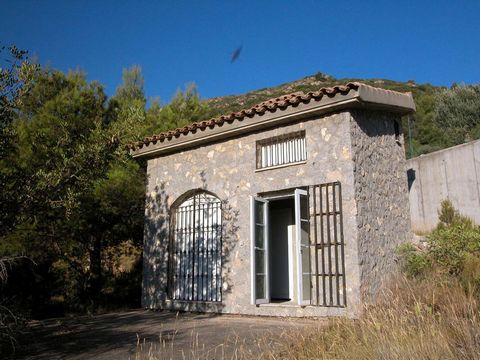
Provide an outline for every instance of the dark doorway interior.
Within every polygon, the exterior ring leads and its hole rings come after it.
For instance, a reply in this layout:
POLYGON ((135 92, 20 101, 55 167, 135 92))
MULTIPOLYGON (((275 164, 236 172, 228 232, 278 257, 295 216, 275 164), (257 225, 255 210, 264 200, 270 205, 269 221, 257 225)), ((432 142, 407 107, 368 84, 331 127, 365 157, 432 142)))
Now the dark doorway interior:
POLYGON ((292 251, 289 247, 289 226, 295 224, 294 216, 295 212, 294 207, 294 200, 292 196, 291 198, 276 200, 270 200, 269 205, 269 239, 270 293, 270 298, 272 302, 277 302, 290 301, 293 294, 290 294, 290 276, 289 251, 292 251))

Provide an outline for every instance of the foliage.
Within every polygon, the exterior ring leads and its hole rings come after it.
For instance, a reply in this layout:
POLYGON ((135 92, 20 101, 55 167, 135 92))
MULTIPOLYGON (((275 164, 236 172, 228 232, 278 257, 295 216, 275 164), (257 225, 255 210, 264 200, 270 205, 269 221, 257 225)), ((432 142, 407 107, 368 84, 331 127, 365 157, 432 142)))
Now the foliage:
POLYGON ((443 89, 437 92, 435 96, 435 122, 438 127, 447 134, 448 146, 456 145, 471 140, 478 138, 478 131, 480 128, 480 85, 472 85, 464 86, 455 84, 449 89, 443 89))
MULTIPOLYGON (((11 230, 0 237, 0 251, 5 255, 24 253, 36 261, 39 266, 15 268, 17 274, 25 273, 25 285, 29 284, 32 290, 46 286, 48 291, 35 291, 24 305, 36 316, 44 312, 37 304, 59 304, 68 309, 79 310, 96 307, 100 300, 103 283, 103 273, 107 272, 102 263, 103 248, 131 239, 138 246, 142 239, 144 192, 145 175, 141 166, 129 158, 124 146, 128 142, 135 140, 135 131, 131 129, 144 120, 144 101, 141 106, 140 118, 135 118, 129 110, 136 106, 141 97, 133 98, 133 94, 140 94, 131 89, 138 81, 129 83, 123 87, 118 102, 120 116, 107 118, 106 97, 101 86, 95 82, 87 82, 83 73, 77 72, 64 73, 40 68, 33 77, 29 91, 20 95, 12 125, 15 129, 15 145, 7 155, 2 168, 11 187, 16 209, 11 230)), ((10 297, 22 293, 22 289, 9 286, 1 292, 10 297)))
POLYGON ((123 82, 121 86, 117 90, 115 95, 115 99, 121 104, 128 103, 137 100, 141 100, 145 105, 146 99, 144 92, 144 78, 142 74, 141 67, 136 64, 128 69, 124 69, 122 74, 123 82))
POLYGON ((431 263, 429 257, 425 256, 424 252, 420 249, 411 243, 405 243, 397 248, 397 254, 401 260, 401 266, 404 273, 409 277, 413 277, 418 276, 422 274, 430 267, 431 263))
POLYGON ((38 69, 37 65, 28 62, 26 52, 18 49, 14 46, 5 47, 0 45, 0 64, 4 63, 8 66, 0 67, 0 190, 0 236, 12 230, 13 219, 16 208, 16 201, 15 182, 10 181, 10 174, 12 170, 8 161, 8 154, 14 146, 16 134, 15 127, 11 125, 14 120, 17 106, 20 104, 22 97, 29 91, 32 77, 38 69), (5 51, 7 54, 4 58, 5 51))
POLYGON ((6 51, 8 54, 6 58, 0 59, 0 63, 4 62, 10 66, 4 67, 0 67, 0 155, 4 155, 9 137, 9 133, 12 129, 9 126, 13 120, 15 113, 16 106, 19 102, 22 94, 26 93, 29 89, 31 78, 36 71, 38 66, 27 61, 27 52, 23 50, 19 50, 17 47, 13 46, 0 46, 0 55, 6 51))
POLYGON ((427 245, 424 249, 417 247, 410 243, 404 244, 397 249, 404 272, 411 277, 422 277, 433 271, 444 273, 457 278, 464 287, 470 291, 476 292, 480 291, 480 227, 469 218, 462 215, 455 209, 449 199, 441 202, 441 208, 439 212, 439 224, 427 237, 427 245))
POLYGON ((25 53, 11 48, 15 61, 10 69, 1 77, 3 109, 11 117, 5 123, 10 132, 9 147, 0 160, 0 173, 3 177, 2 198, 2 227, 0 231, 0 256, 28 255, 35 263, 20 261, 10 269, 12 281, 0 288, 2 299, 15 299, 15 303, 31 317, 58 316, 67 311, 96 311, 113 306, 139 306, 143 225, 144 192, 146 177, 144 163, 133 160, 126 150, 126 145, 154 132, 161 131, 201 119, 206 111, 194 84, 177 93, 169 104, 161 106, 160 101, 152 101, 152 105, 148 110, 144 89, 144 81, 139 65, 123 70, 123 81, 114 96, 108 100, 100 83, 87 81, 85 74, 79 71, 65 73, 47 68, 29 67, 24 58, 25 53))
POLYGON ((183 91, 179 89, 169 104, 161 107, 158 100, 153 102, 151 107, 147 113, 147 118, 149 121, 149 125, 147 132, 149 135, 181 127, 192 122, 203 120, 208 116, 208 109, 206 103, 202 102, 198 93, 197 86, 193 83, 189 83, 183 91))
POLYGON ((428 254, 434 264, 435 265, 453 275, 458 276, 462 272, 467 256, 480 256, 480 227, 474 224, 472 220, 459 214, 453 207, 449 201, 443 201, 440 215, 441 223, 428 236, 428 254))

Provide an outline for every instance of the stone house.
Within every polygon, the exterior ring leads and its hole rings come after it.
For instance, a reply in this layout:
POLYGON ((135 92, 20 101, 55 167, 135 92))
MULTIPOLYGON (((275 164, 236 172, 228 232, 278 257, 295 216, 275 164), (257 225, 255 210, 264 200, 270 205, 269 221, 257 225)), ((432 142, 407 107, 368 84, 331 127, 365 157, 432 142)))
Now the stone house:
POLYGON ((395 269, 395 246, 411 237, 404 150, 400 124, 401 116, 415 111, 412 95, 372 87, 357 82, 307 93, 296 93, 263 102, 255 107, 146 138, 130 146, 132 157, 146 159, 148 178, 145 215, 144 264, 142 304, 145 308, 261 315, 294 316, 357 316, 362 303, 377 292, 383 278, 395 269))

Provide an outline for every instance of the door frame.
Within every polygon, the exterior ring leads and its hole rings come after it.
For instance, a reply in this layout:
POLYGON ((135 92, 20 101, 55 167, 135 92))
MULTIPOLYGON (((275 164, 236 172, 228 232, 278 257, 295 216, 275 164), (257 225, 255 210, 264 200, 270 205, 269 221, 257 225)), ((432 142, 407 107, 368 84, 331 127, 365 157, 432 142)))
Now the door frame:
POLYGON ((269 245, 270 241, 269 230, 270 225, 269 220, 269 201, 293 198, 295 203, 293 209, 294 213, 295 241, 295 254, 289 245, 289 287, 290 296, 292 302, 297 300, 298 305, 304 306, 310 304, 311 300, 304 301, 302 298, 303 284, 303 275, 301 255, 301 230, 300 205, 299 196, 305 196, 309 197, 308 191, 302 187, 292 189, 291 193, 279 195, 268 195, 264 197, 260 196, 250 196, 250 230, 251 252, 251 303, 256 305, 270 303, 269 284, 269 245), (259 201, 265 204, 264 214, 265 234, 265 243, 266 281, 265 289, 266 293, 265 299, 256 299, 256 287, 255 250, 255 201, 259 201), (296 258, 296 263, 297 299, 294 298, 293 281, 295 277, 293 259, 296 258))

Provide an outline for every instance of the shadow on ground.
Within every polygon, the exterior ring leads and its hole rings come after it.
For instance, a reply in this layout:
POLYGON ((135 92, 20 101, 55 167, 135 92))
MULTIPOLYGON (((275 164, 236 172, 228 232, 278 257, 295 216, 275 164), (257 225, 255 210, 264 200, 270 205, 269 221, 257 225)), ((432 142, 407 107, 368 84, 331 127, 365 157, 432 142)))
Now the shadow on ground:
POLYGON ((38 322, 32 322, 29 327, 29 331, 21 341, 21 349, 17 354, 19 358, 30 359, 123 359, 190 359, 203 358, 218 359, 229 358, 241 348, 244 354, 249 353, 253 358, 259 349, 259 339, 262 339, 263 346, 274 346, 283 333, 307 326, 312 326, 320 322, 311 320, 233 316, 229 315, 157 312, 145 310, 136 310, 127 312, 86 317, 54 319, 38 322))

